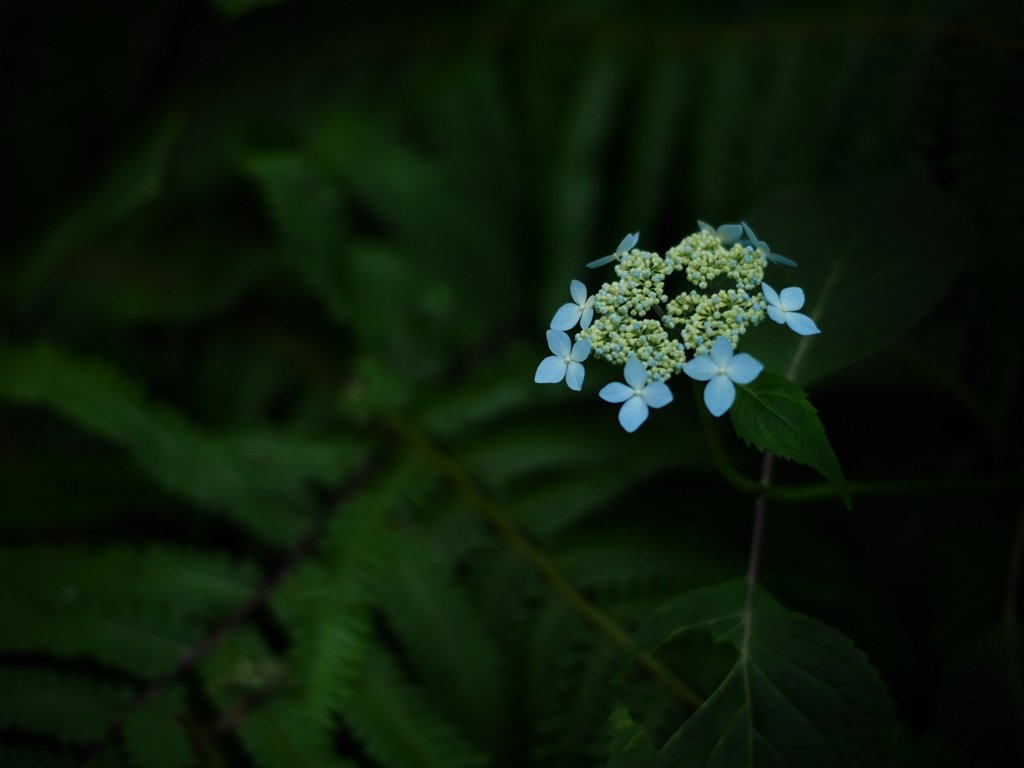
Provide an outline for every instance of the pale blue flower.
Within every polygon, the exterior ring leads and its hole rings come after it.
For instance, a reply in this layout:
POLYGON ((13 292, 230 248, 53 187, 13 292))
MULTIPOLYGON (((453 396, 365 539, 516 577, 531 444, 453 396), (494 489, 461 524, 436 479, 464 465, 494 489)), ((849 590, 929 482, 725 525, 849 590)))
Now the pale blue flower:
POLYGON ((716 236, 724 246, 728 247, 740 239, 743 234, 743 227, 739 224, 724 224, 717 229, 706 223, 698 220, 698 225, 701 231, 716 236))
POLYGON ((566 333, 548 329, 546 333, 549 348, 553 354, 542 361, 536 370, 534 382, 539 383, 557 383, 565 379, 568 386, 575 391, 581 390, 585 372, 582 363, 588 356, 591 350, 591 342, 586 339, 577 340, 570 348, 570 339, 566 333))
POLYGON ((821 333, 811 318, 796 311, 803 307, 805 299, 802 289, 798 287, 784 288, 779 295, 768 285, 762 282, 761 287, 768 303, 767 314, 775 322, 788 325, 790 329, 801 335, 811 335, 821 333))
POLYGON ((763 369, 763 365, 747 353, 734 354, 731 344, 725 336, 719 336, 711 347, 710 354, 696 356, 684 366, 683 371, 692 378, 699 381, 708 381, 704 394, 704 401, 709 411, 717 417, 727 412, 735 400, 735 388, 734 383, 745 384, 752 382, 763 369))
POLYGON ((587 329, 591 324, 594 312, 593 307, 595 300, 595 296, 587 296, 587 290, 583 283, 577 280, 572 280, 570 287, 570 293, 574 303, 566 303, 557 311, 550 325, 553 330, 567 331, 580 322, 581 329, 587 329))
POLYGON ((606 401, 612 403, 623 403, 618 416, 620 425, 628 432, 633 433, 647 418, 649 408, 660 408, 671 402, 673 397, 667 385, 659 381, 647 383, 647 369, 634 355, 628 359, 624 368, 624 376, 626 383, 614 382, 608 384, 600 390, 599 396, 606 401))
POLYGON ((743 221, 742 226, 749 239, 741 242, 747 242, 764 252, 768 260, 774 263, 787 266, 797 266, 796 262, 781 255, 772 253, 766 242, 758 240, 749 226, 743 221))
POLYGON ((627 234, 618 245, 614 253, 591 262, 586 265, 589 268, 594 268, 602 266, 629 253, 635 246, 639 238, 639 232, 631 234, 627 234))

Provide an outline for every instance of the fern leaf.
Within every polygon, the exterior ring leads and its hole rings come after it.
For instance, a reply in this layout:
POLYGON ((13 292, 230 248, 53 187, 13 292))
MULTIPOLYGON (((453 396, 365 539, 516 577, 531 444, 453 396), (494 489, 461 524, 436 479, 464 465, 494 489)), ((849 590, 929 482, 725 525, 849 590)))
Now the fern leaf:
POLYGON ((0 396, 51 407, 86 429, 128 448, 146 471, 166 487, 209 508, 220 509, 245 528, 277 543, 294 540, 305 526, 304 519, 312 512, 312 503, 293 476, 286 485, 268 469, 265 462, 247 452, 246 445, 202 433, 170 409, 147 401, 139 385, 106 365, 77 357, 45 343, 27 347, 0 349, 0 396))
POLYGON ((243 160, 243 165, 259 184, 281 237, 288 260, 292 262, 311 290, 318 296, 335 322, 344 323, 350 319, 349 303, 344 294, 342 277, 339 273, 342 218, 341 201, 337 189, 306 159, 296 154, 253 154, 243 160))
POLYGON ((164 612, 151 609, 107 608, 103 609, 82 605, 49 610, 13 601, 0 606, 0 650, 11 652, 47 652, 60 657, 91 657, 117 668, 146 677, 162 674, 172 669, 181 657, 202 635, 197 627, 173 618, 164 612))
POLYGON ((438 708, 478 743, 494 754, 504 754, 510 735, 504 727, 509 718, 502 705, 507 699, 507 687, 499 669, 499 651, 495 639, 484 625, 469 597, 451 578, 452 563, 428 540, 406 534, 399 539, 395 560, 375 585, 389 620, 410 656, 414 672, 427 689, 438 708))
POLYGON ((293 636, 294 642, 290 655, 300 687, 311 717, 327 726, 331 721, 332 713, 354 694, 354 682, 360 672, 372 632, 370 585, 390 551, 392 535, 387 524, 387 516, 406 495, 415 491, 420 470, 414 463, 404 462, 379 476, 370 488, 348 503, 343 511, 333 519, 323 544, 324 553, 319 564, 308 564, 296 573, 292 580, 272 597, 272 607, 293 636))
POLYGON ((290 688, 290 672, 276 661, 263 640, 255 631, 246 628, 238 631, 199 664, 207 690, 222 712, 219 730, 233 729, 255 764, 261 768, 350 768, 352 764, 336 755, 330 728, 311 716, 303 698, 290 688))
POLYGON ((11 548, 0 559, 0 596, 31 602, 41 607, 62 608, 83 604, 113 606, 139 605, 162 608, 171 613, 206 619, 223 617, 239 606, 260 584, 260 575, 251 564, 232 560, 216 553, 162 546, 94 548, 46 545, 11 548))
POLYGON ((24 666, 16 667, 0 666, 0 729, 16 729, 52 737, 64 743, 86 743, 98 741, 105 736, 117 709, 128 701, 131 691, 123 686, 92 677, 24 666))
POLYGON ((184 707, 181 689, 171 689, 155 700, 134 712, 126 721, 123 731, 124 743, 135 768, 179 768, 197 763, 195 753, 178 718, 184 707))
POLYGON ((370 650, 356 694, 342 712, 344 719, 370 756, 386 768, 476 768, 489 764, 488 757, 466 740, 454 726, 433 709, 418 689, 402 679, 393 659, 382 647, 374 646, 370 650))

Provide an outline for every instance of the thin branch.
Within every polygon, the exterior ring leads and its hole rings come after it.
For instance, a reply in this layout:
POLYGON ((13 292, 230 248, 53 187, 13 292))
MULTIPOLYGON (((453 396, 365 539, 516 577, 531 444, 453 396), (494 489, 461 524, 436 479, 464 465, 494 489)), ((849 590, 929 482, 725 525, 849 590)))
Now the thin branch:
MULTIPOLYGON (((487 520, 548 582, 555 593, 614 644, 627 650, 632 642, 630 635, 615 621, 586 598, 571 582, 554 562, 521 532, 506 513, 478 487, 460 465, 436 446, 420 431, 394 414, 385 414, 383 418, 389 429, 421 454, 447 478, 487 520)), ((653 675, 663 681, 682 699, 695 709, 703 704, 704 699, 651 655, 645 653, 637 656, 636 661, 653 675)))

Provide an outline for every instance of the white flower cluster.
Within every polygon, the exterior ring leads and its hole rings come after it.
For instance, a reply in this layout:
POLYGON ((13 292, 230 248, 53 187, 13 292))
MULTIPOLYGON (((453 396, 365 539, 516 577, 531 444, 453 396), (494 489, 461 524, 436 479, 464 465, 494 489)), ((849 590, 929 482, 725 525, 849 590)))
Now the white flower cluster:
POLYGON ((698 221, 699 229, 666 252, 665 256, 635 248, 640 233, 627 235, 612 254, 587 264, 592 268, 613 262, 617 281, 604 283, 595 295, 589 295, 583 283, 573 279, 569 290, 573 301, 559 308, 547 333, 552 356, 542 361, 534 377, 537 383, 556 383, 566 379, 571 389, 582 389, 584 360, 590 354, 625 367, 628 386, 617 383, 604 387, 599 395, 610 402, 623 402, 619 422, 631 433, 647 418, 648 408, 665 406, 673 398, 665 383, 677 372, 708 382, 704 401, 716 417, 727 411, 735 396, 734 383, 750 383, 763 367, 748 354, 732 355, 747 328, 769 318, 803 335, 819 333, 812 319, 797 312, 805 301, 801 288, 786 288, 779 294, 761 281, 769 262, 796 266, 791 260, 771 252, 767 244, 757 238, 746 224, 726 224, 717 229, 698 221), (575 345, 570 346, 568 331, 580 324, 575 345), (685 288, 670 298, 669 283, 685 288))

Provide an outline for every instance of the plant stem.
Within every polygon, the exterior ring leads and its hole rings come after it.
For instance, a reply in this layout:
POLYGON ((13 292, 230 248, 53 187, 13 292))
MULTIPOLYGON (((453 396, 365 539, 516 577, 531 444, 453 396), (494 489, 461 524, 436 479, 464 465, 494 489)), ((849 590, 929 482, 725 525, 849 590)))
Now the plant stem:
POLYGON ((760 483, 764 490, 758 496, 755 502, 754 526, 753 531, 747 578, 748 586, 745 609, 744 632, 742 650, 742 655, 745 660, 748 654, 753 612, 753 604, 759 571, 760 555, 762 545, 767 501, 774 462, 774 454, 766 450, 763 455, 760 483))
POLYGON ((701 389, 696 381, 692 381, 693 390, 702 427, 714 462, 726 481, 736 488, 746 492, 763 492, 763 486, 740 473, 730 462, 718 437, 718 433, 713 418, 703 403, 701 389))
MULTIPOLYGON (((555 593, 614 644, 627 650, 632 642, 630 635, 609 616, 586 598, 570 581, 556 564, 520 531, 505 512, 480 489, 457 462, 440 450, 422 432, 390 412, 382 416, 388 427, 433 464, 480 512, 501 536, 505 538, 548 582, 555 593)), ((682 681, 650 654, 639 654, 635 660, 653 675, 663 681, 683 700, 696 709, 703 705, 703 698, 682 681)))

